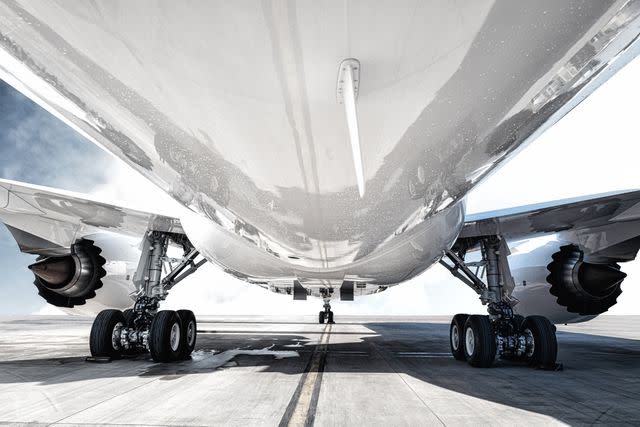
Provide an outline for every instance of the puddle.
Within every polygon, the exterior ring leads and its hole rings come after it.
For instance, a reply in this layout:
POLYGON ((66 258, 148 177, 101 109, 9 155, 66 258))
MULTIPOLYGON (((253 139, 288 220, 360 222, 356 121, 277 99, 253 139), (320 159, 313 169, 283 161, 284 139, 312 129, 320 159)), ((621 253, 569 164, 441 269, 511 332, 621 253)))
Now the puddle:
POLYGON ((300 341, 299 341, 294 344, 283 345, 285 346, 283 347, 290 348, 299 348, 304 347, 304 344, 300 341))
POLYGON ((274 345, 260 349, 249 349, 237 348, 216 353, 216 350, 199 350, 192 353, 191 360, 177 363, 159 364, 153 364, 141 374, 142 376, 155 375, 162 375, 167 379, 174 379, 181 375, 210 372, 220 367, 234 367, 239 365, 233 359, 238 356, 272 356, 277 360, 295 357, 299 357, 299 352, 290 350, 273 350, 274 345))
POLYGON ((276 360, 294 357, 299 357, 298 351, 284 350, 279 351, 271 349, 275 346, 273 345, 270 346, 262 349, 234 349, 225 351, 214 355, 208 358, 207 362, 212 368, 222 366, 229 362, 237 356, 243 355, 252 356, 273 356, 276 360))

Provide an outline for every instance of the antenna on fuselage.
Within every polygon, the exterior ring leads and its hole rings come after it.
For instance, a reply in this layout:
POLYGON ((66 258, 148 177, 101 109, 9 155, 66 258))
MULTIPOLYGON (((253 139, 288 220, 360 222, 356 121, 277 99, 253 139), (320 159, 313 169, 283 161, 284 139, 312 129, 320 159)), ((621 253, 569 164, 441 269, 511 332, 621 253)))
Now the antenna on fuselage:
POLYGON ((364 197, 365 185, 363 163, 360 143, 356 103, 358 97, 360 82, 360 64, 358 60, 353 58, 349 58, 342 61, 339 66, 337 83, 336 96, 337 102, 344 105, 345 113, 347 122, 355 172, 360 197, 364 197))

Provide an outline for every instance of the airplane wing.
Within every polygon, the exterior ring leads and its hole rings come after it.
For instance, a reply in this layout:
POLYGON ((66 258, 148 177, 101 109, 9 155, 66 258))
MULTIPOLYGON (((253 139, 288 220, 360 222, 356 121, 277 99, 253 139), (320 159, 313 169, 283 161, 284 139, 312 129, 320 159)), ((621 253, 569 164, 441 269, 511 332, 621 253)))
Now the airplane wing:
POLYGON ((13 236, 22 252, 43 255, 56 255, 67 253, 71 245, 84 236, 103 231, 114 232, 121 235, 141 237, 147 230, 165 231, 183 234, 180 222, 177 218, 129 209, 100 202, 81 194, 40 186, 0 179, 0 221, 4 223, 13 236))
POLYGON ((470 215, 465 218, 465 224, 459 239, 500 234, 510 241, 520 240, 545 234, 558 233, 563 239, 579 245, 593 262, 620 262, 634 260, 640 245, 640 189, 575 198, 470 215))
MULTIPOLYGON (((462 231, 448 256, 451 262, 451 252, 463 257, 466 251, 477 249, 483 239, 501 235, 500 248, 495 254, 503 260, 501 274, 509 301, 517 302, 514 311, 523 316, 542 313, 556 323, 583 321, 605 312, 615 305, 622 290, 621 285, 626 276, 618 263, 634 260, 640 248, 640 189, 582 197, 471 215, 467 215, 462 231)), ((456 277, 460 278, 457 268, 441 261, 456 277)), ((479 266, 469 262, 467 266, 479 266)))
POLYGON ((137 290, 133 277, 141 252, 136 248, 146 232, 150 230, 184 234, 179 219, 170 216, 140 211, 98 201, 84 195, 57 189, 0 179, 0 219, 11 233, 22 252, 40 256, 29 268, 35 276, 34 284, 39 293, 49 304, 66 309, 76 308, 75 313, 92 313, 111 307, 126 308, 132 305, 132 296, 137 290))

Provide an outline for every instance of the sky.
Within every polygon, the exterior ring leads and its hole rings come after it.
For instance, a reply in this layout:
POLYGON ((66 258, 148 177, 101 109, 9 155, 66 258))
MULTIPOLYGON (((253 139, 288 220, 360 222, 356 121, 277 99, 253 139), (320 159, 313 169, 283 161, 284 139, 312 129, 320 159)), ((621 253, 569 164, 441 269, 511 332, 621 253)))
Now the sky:
MULTIPOLYGON (((467 200, 467 213, 479 212, 617 190, 640 189, 640 137, 637 131, 637 114, 640 97, 640 58, 636 58, 572 111, 472 191, 467 200)), ((176 202, 123 163, 97 147, 0 80, 0 177, 9 179, 85 193, 118 204, 143 210, 152 210, 154 206, 162 206, 164 211, 175 209, 176 202)), ((321 308, 321 300, 295 301, 238 280, 207 264, 172 290, 164 308, 190 308, 198 314, 313 314, 321 308)), ((382 293, 346 302, 332 303, 333 311, 342 314, 396 314, 419 315, 485 312, 474 292, 453 278, 441 267, 436 265, 420 276, 382 293)), ((35 257, 20 253, 12 237, 4 227, 0 227, 0 314, 57 313, 37 295, 32 275, 26 267, 35 257)), ((623 293, 609 313, 616 314, 640 314, 640 261, 623 264, 628 277, 623 284, 623 293)))

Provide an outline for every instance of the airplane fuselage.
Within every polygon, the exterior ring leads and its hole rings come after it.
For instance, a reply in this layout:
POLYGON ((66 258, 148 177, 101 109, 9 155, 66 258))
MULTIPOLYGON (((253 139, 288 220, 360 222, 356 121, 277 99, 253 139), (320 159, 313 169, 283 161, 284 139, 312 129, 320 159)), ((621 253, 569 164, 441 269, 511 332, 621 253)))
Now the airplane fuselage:
POLYGON ((0 38, 3 76, 66 122, 133 167, 191 210, 180 219, 190 240, 204 256, 240 278, 272 287, 295 280, 312 287, 338 286, 345 279, 368 285, 369 292, 413 277, 432 265, 454 242, 464 222, 464 198, 472 188, 525 143, 572 108, 600 69, 635 37, 637 31, 624 31, 636 22, 636 4, 623 1, 541 1, 529 4, 490 0, 440 5, 402 1, 383 4, 315 2, 200 3, 189 9, 173 3, 151 7, 143 4, 110 2, 99 7, 78 1, 59 4, 8 2, 0 4, 5 30, 0 38), (335 92, 341 86, 339 64, 349 57, 359 61, 357 112, 364 186, 359 187, 348 120, 335 92))

